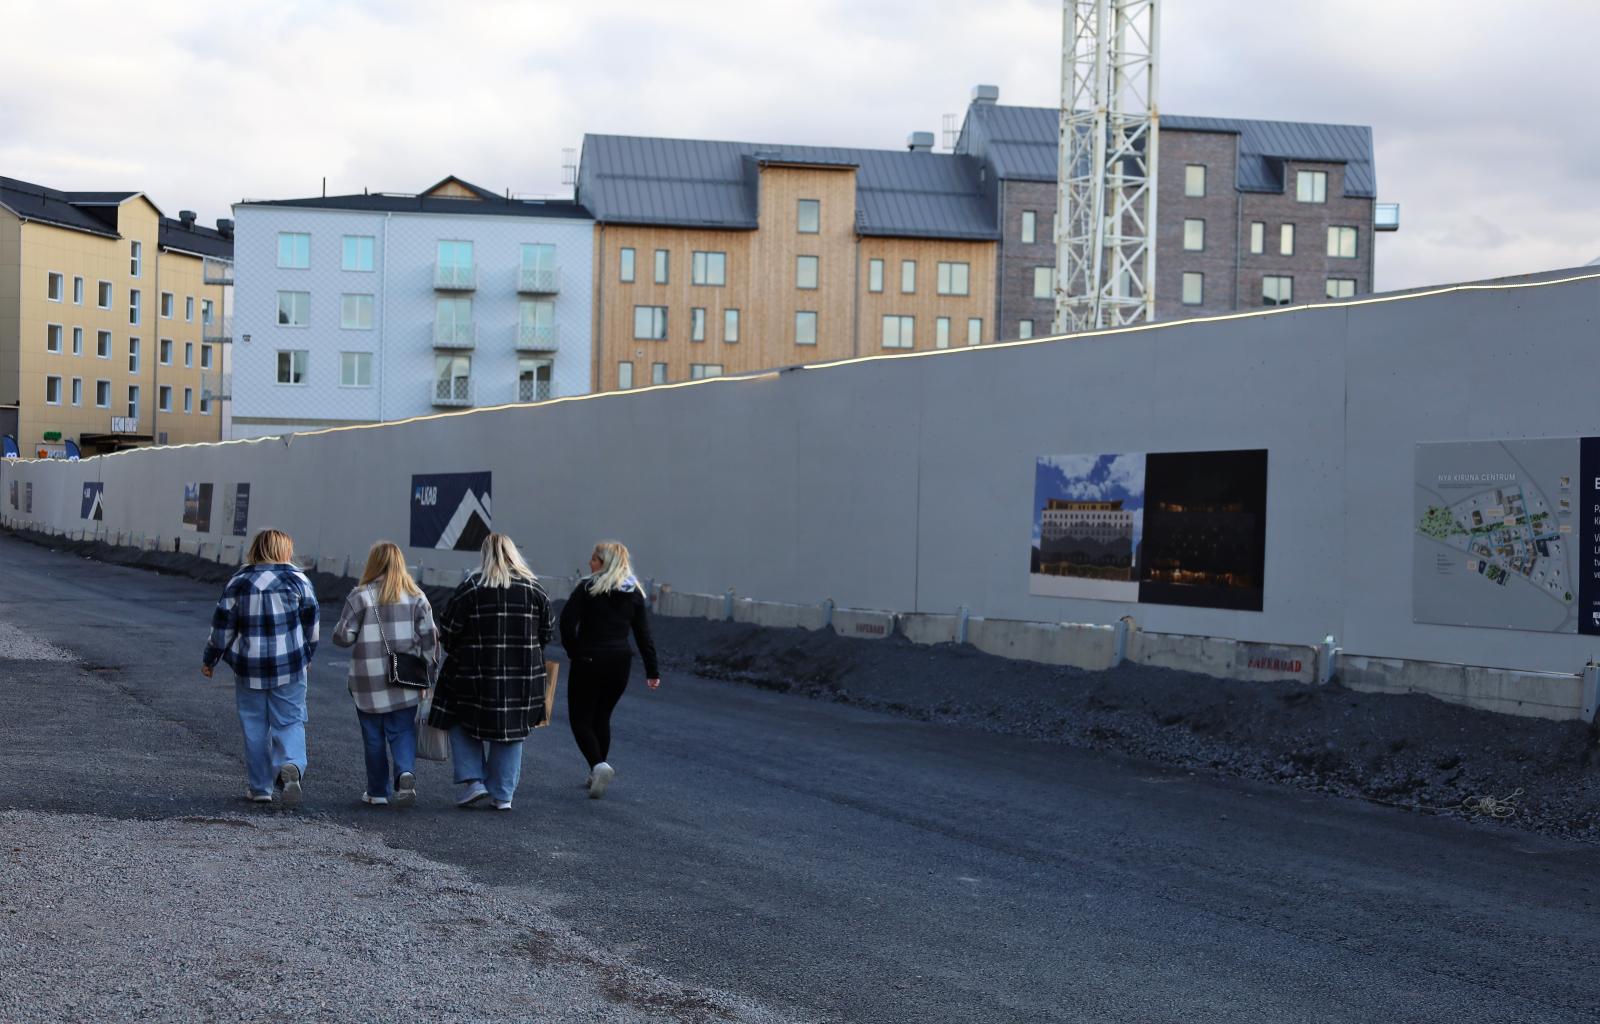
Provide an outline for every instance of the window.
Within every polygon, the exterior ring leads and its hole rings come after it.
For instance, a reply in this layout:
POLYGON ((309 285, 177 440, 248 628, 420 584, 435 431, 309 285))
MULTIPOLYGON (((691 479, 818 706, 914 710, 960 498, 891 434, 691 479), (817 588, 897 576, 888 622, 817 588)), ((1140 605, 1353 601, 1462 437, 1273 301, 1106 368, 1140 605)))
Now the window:
POLYGON ((663 306, 634 306, 634 338, 642 340, 666 340, 668 309, 663 306))
POLYGON ((1030 319, 1024 319, 1019 321, 1018 337, 1021 339, 1028 339, 1034 337, 1034 321, 1030 319))
POLYGON ((915 292, 916 286, 916 262, 911 260, 902 260, 901 265, 901 292, 905 294, 911 294, 915 292))
POLYGON ((190 296, 185 298, 185 314, 184 319, 188 322, 192 322, 194 318, 194 298, 190 296))
POLYGON ((84 300, 84 279, 80 276, 75 276, 73 280, 73 304, 82 305, 84 300))
POLYGON ((692 256, 692 281, 693 285, 714 286, 721 286, 725 284, 726 255, 722 252, 709 252, 695 251, 692 256))
POLYGON ((56 405, 61 404, 62 390, 62 378, 58 376, 46 376, 46 393, 45 400, 47 404, 56 405))
POLYGON ((1035 210, 1024 210, 1021 214, 1020 242, 1028 244, 1036 243, 1036 233, 1037 215, 1035 210))
POLYGON ((882 348, 912 348, 914 344, 914 318, 909 316, 885 315, 882 319, 882 348))
POLYGON ((175 298, 172 292, 162 292, 159 299, 160 307, 159 314, 162 319, 170 319, 174 316, 175 308, 175 298))
POLYGON ((193 389, 185 386, 183 394, 183 412, 186 414, 192 414, 193 410, 193 389))
POLYGON ((1296 195, 1297 201, 1305 203, 1326 203, 1327 173, 1322 171, 1308 171, 1302 170, 1297 172, 1296 185, 1296 195))
POLYGON ((136 385, 127 387, 127 417, 138 419, 139 414, 140 388, 136 385))
POLYGON ((466 240, 440 240, 437 244, 437 258, 436 279, 446 284, 463 285, 471 285, 474 275, 474 243, 466 240))
POLYGON ((373 304, 374 296, 370 294, 351 294, 341 295, 341 328, 368 330, 372 329, 373 319, 373 304))
POLYGON ((1199 305, 1203 303, 1203 274, 1196 272, 1183 272, 1182 277, 1182 285, 1181 300, 1184 305, 1199 305))
POLYGON ((308 350, 279 350, 276 354, 276 383, 281 384, 300 385, 305 383, 308 360, 308 350))
POLYGON ((173 356, 173 341, 170 339, 160 339, 158 343, 158 361, 160 365, 169 366, 172 364, 173 356))
POLYGON ((1189 164, 1185 166, 1184 193, 1186 197, 1204 197, 1206 193, 1206 166, 1199 164, 1189 164))
POLYGON ((95 392, 96 398, 95 403, 97 407, 104 408, 109 408, 111 399, 111 382, 108 380, 97 380, 95 392))
POLYGON ((812 199, 798 199, 797 220, 799 233, 820 233, 820 200, 812 199))
POLYGON ((739 339, 740 313, 739 309, 726 309, 724 313, 724 322, 723 339, 724 343, 737 343, 739 339))
POLYGON ((937 293, 943 295, 969 295, 969 264, 964 262, 939 262, 937 266, 937 293))
POLYGON ((1037 299, 1049 299, 1053 297, 1054 267, 1035 267, 1033 273, 1033 297, 1037 299))
POLYGON ((278 324, 282 326, 299 327, 309 326, 309 292, 287 291, 278 291, 278 324))
POLYGON ((706 312, 704 308, 691 308, 691 335, 690 340, 696 342, 705 342, 705 330, 706 312))
POLYGON ((130 374, 138 374, 140 371, 141 353, 141 346, 140 339, 136 338, 130 338, 129 341, 128 369, 130 374))
MULTIPOLYGON (((136 278, 141 276, 142 270, 142 242, 135 240, 130 242, 130 275, 136 278)), ((131 416, 137 413, 130 413, 131 416)))
POLYGON ((546 358, 521 357, 518 361, 518 401, 543 401, 552 397, 552 384, 553 360, 546 358))
POLYGON ((519 342, 528 342, 553 347, 556 340, 555 319, 555 302, 548 300, 530 300, 526 299, 519 302, 519 342))
MULTIPOLYGON (((618 389, 625 390, 633 388, 633 372, 634 368, 632 362, 625 361, 618 364, 618 389)), ((630 252, 632 250, 624 250, 630 252)))
POLYGON ((868 266, 868 292, 879 293, 884 292, 884 283, 885 263, 884 259, 870 259, 868 266))
POLYGON ((163 385, 158 388, 158 410, 164 412, 171 412, 171 387, 167 385, 163 385))
POLYGON ((308 269, 310 265, 310 235, 306 233, 279 232, 278 237, 278 251, 277 266, 281 268, 298 269, 308 269))
POLYGON ((1280 226, 1280 255, 1290 256, 1294 254, 1295 238, 1295 225, 1286 223, 1280 226))
POLYGON ((471 297, 447 296, 436 298, 435 333, 435 344, 453 347, 470 345, 476 340, 473 319, 473 305, 471 297))
POLYGON ((1326 282, 1326 298, 1337 299, 1354 297, 1356 283, 1355 279, 1345 278, 1329 278, 1326 282))
POLYGON ((208 390, 202 389, 199 405, 199 411, 201 415, 210 415, 211 409, 211 401, 208 390))
POLYGON ((935 347, 939 349, 949 348, 950 332, 950 317, 937 317, 935 323, 936 328, 935 339, 935 347))
POLYGON ((526 243, 521 245, 521 273, 519 279, 523 287, 533 286, 554 290, 557 280, 556 245, 548 243, 526 243))
POLYGON ((201 369, 211 369, 213 364, 212 353, 213 346, 209 344, 202 344, 201 349, 201 369))
POLYGON ((64 275, 54 272, 47 272, 47 300, 54 302, 62 302, 64 297, 64 275))
POLYGON ((136 289, 131 289, 129 295, 129 325, 139 325, 141 321, 141 317, 142 297, 140 291, 136 289))
POLYGON ((436 355, 435 366, 434 399, 469 404, 472 398, 471 374, 472 364, 471 356, 463 354, 449 355, 436 355))
POLYGON ((1200 251, 1204 250, 1205 224, 1204 219, 1186 218, 1183 223, 1183 250, 1188 251, 1200 251))
MULTIPOLYGON (((635 250, 631 248, 621 248, 619 255, 619 278, 621 282, 630 283, 635 281, 635 250)), ((629 366, 631 381, 631 364, 621 364, 629 366)), ((627 386, 631 387, 631 383, 627 386)))
POLYGON ((812 291, 818 287, 819 263, 819 256, 800 255, 796 259, 796 288, 812 291))
POLYGON ((209 299, 202 299, 202 323, 209 326, 213 321, 213 302, 209 299))
POLYGON ((113 307, 113 287, 111 283, 106 281, 99 281, 97 284, 97 308, 109 310, 113 307))
POLYGON ((981 343, 982 323, 982 318, 969 318, 967 324, 967 346, 976 346, 981 343))
POLYGON ((71 403, 75 406, 81 406, 83 398, 83 382, 82 378, 73 378, 71 384, 71 403))
POLYGON ((108 359, 111 357, 112 340, 111 332, 107 331, 99 331, 97 334, 97 358, 108 359))
POLYGON ((795 315, 795 345, 817 345, 817 313, 813 311, 798 311, 795 315))
POLYGON ((74 327, 72 333, 72 347, 71 354, 75 356, 81 355, 83 351, 83 339, 84 335, 83 328, 79 327, 74 327))
POLYGON ((56 324, 47 324, 46 348, 47 352, 59 354, 62 350, 63 326, 56 324))
POLYGON ((374 236, 345 235, 342 239, 342 250, 341 269, 345 271, 360 272, 370 272, 374 270, 374 236))
POLYGON ((371 388, 372 353, 367 352, 341 352, 341 367, 340 386, 347 388, 371 388))
POLYGON ((663 384, 668 383, 668 364, 664 362, 656 362, 652 364, 652 384, 663 384))
POLYGON ((669 251, 664 249, 656 249, 654 255, 654 282, 658 284, 669 284, 669 251))
POLYGON ((1278 305, 1289 305, 1292 301, 1292 277, 1267 275, 1263 279, 1263 305, 1271 306, 1278 305))
POLYGON ((722 364, 691 364, 691 380, 703 379, 722 375, 724 371, 722 364))
POLYGON ((1355 258, 1357 254, 1357 231, 1356 227, 1336 226, 1330 226, 1328 230, 1327 249, 1327 256, 1337 258, 1355 258))
POLYGON ((185 342, 184 355, 184 364, 185 368, 193 368, 194 362, 194 342, 185 342))
POLYGON ((1253 254, 1264 254, 1265 223, 1257 221, 1250 224, 1250 232, 1249 251, 1253 254))

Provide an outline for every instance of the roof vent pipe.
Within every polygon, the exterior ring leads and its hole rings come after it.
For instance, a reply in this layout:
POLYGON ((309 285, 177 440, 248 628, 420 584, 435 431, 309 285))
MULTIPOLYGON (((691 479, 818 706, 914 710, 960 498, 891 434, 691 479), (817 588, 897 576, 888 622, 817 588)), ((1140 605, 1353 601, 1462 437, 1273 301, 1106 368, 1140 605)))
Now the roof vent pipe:
POLYGON ((191 210, 179 210, 179 219, 182 223, 185 229, 192 229, 197 217, 196 212, 191 210))
POLYGON ((225 236, 232 237, 234 230, 234 221, 231 219, 217 219, 217 228, 220 233, 225 236))
POLYGON ((909 134, 907 138, 907 150, 915 152, 932 152, 935 140, 934 132, 918 131, 909 134))
POLYGON ((978 84, 973 87, 970 101, 974 104, 997 104, 999 96, 999 89, 996 85, 984 84, 978 84))

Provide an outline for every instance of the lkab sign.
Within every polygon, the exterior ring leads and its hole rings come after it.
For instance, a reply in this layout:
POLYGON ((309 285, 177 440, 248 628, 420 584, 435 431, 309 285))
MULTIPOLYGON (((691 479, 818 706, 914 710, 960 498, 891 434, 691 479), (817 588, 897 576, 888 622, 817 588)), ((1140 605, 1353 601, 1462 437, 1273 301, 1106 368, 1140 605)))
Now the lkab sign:
POLYGON ((137 417, 112 417, 111 422, 111 433, 138 433, 139 421, 137 417))

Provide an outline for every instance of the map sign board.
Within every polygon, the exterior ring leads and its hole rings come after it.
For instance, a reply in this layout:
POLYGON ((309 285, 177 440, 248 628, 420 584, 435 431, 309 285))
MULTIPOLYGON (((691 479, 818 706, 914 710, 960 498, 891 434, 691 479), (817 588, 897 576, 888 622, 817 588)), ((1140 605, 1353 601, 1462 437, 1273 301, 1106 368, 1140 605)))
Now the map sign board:
POLYGON ((1416 622, 1560 633, 1600 633, 1600 485, 1589 465, 1600 471, 1600 437, 1501 441, 1432 443, 1416 445, 1413 568, 1413 617, 1416 622))

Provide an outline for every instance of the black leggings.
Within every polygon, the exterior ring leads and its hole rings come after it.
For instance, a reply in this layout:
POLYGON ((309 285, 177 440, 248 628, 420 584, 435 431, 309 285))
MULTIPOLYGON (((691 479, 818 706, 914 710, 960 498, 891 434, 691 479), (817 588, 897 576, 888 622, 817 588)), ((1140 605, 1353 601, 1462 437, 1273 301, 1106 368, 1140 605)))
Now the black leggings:
POLYGON ((575 740, 591 769, 597 764, 607 760, 610 741, 610 718, 628 683, 632 660, 631 653, 579 659, 573 663, 567 693, 567 708, 570 726, 575 740))

